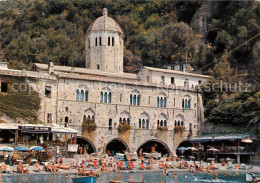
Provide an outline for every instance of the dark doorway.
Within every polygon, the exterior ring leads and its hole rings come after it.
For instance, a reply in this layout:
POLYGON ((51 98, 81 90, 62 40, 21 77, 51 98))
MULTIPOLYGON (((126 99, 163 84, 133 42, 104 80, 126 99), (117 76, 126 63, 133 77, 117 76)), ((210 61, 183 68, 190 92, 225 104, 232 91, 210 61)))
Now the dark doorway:
POLYGON ((119 139, 115 139, 111 141, 107 144, 106 148, 106 152, 111 155, 115 155, 117 153, 125 153, 123 152, 127 150, 129 153, 129 149, 126 143, 119 139))
POLYGON ((93 143, 87 139, 83 138, 77 138, 77 145, 78 143, 79 147, 82 147, 84 153, 84 149, 86 149, 87 153, 90 154, 96 152, 96 151, 95 147, 93 143))
POLYGON ((165 155, 169 155, 170 153, 170 151, 168 147, 165 143, 155 140, 152 140, 148 141, 143 144, 138 148, 137 153, 138 155, 141 148, 143 153, 145 152, 148 153, 152 152, 152 148, 156 150, 155 151, 162 154, 162 156, 165 155))

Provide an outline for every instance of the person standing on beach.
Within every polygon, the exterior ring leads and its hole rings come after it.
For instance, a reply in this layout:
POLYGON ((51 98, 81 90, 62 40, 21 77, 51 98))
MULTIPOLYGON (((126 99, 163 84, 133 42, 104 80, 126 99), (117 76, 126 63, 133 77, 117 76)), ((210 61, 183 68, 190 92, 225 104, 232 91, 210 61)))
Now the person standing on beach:
POLYGON ((139 157, 142 157, 142 149, 140 149, 139 152, 139 157))

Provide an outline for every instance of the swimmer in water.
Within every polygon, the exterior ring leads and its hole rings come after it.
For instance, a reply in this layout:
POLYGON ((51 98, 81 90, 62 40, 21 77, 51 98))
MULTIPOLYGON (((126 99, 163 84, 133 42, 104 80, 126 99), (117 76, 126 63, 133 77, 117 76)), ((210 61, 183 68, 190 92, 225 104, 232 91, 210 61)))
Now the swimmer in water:
POLYGON ((187 175, 184 175, 184 178, 187 178, 187 175))
POLYGON ((177 178, 177 175, 176 174, 172 174, 172 175, 173 178, 177 178))
POLYGON ((234 174, 233 172, 233 176, 236 176, 235 172, 234 174))
POLYGON ((224 173, 224 176, 227 176, 227 173, 224 173))
POLYGON ((219 178, 217 177, 214 179, 219 180, 219 178))
POLYGON ((66 174, 65 177, 68 178, 70 177, 69 174, 66 174))
POLYGON ((210 181, 213 181, 213 178, 210 178, 210 181))

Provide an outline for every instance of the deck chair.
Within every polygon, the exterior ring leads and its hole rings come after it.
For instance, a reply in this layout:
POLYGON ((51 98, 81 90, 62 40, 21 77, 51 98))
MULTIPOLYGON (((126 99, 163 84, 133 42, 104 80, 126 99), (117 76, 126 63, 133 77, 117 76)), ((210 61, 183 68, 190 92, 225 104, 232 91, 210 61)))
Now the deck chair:
POLYGON ((140 163, 140 170, 144 170, 145 168, 144 164, 140 163))
POLYGON ((246 170, 246 165, 245 164, 241 164, 241 168, 242 170, 246 170))
POLYGON ((117 156, 116 154, 114 157, 116 161, 118 157, 117 156))
POLYGON ((130 165, 132 169, 135 168, 133 162, 134 161, 130 161, 130 165))
POLYGON ((98 168, 99 167, 97 163, 97 160, 94 160, 93 162, 94 168, 98 168))
POLYGON ((159 169, 164 169, 165 167, 163 163, 160 163, 159 167, 161 168, 159 169))
POLYGON ((119 156, 120 160, 123 161, 124 161, 124 158, 121 156, 119 156))
POLYGON ((228 167, 226 168, 230 169, 233 169, 233 163, 231 161, 228 163, 228 167))

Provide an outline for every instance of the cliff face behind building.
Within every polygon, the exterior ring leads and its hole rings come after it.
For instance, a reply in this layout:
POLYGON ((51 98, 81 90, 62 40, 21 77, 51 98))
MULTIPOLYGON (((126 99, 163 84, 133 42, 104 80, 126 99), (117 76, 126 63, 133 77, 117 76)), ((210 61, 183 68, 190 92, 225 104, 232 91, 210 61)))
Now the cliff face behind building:
POLYGON ((219 3, 217 2, 204 2, 198 10, 197 10, 192 19, 190 25, 197 33, 201 34, 205 37, 207 37, 208 31, 208 25, 211 20, 212 16, 218 13, 219 3))

